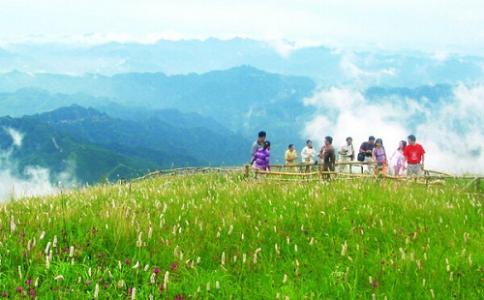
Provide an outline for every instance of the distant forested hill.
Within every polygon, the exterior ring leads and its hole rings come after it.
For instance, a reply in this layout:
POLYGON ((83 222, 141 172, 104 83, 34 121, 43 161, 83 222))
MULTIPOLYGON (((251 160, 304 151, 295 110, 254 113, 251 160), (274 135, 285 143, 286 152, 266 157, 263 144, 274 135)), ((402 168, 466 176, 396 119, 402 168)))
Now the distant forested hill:
MULTIPOLYGON (((182 166, 213 165, 229 165, 240 164, 247 161, 247 152, 239 149, 249 149, 250 142, 213 121, 194 114, 185 114, 175 111, 159 111, 148 114, 142 123, 134 116, 131 120, 115 118, 91 108, 73 106, 60 108, 51 112, 18 118, 6 117, 0 118, 0 128, 13 128, 24 134, 24 142, 20 148, 13 148, 12 157, 17 163, 17 172, 21 173, 24 167, 31 165, 47 168, 57 173, 73 167, 77 179, 83 182, 95 182, 104 178, 115 179, 119 177, 133 177, 154 169, 182 166)), ((0 130, 0 147, 4 150, 11 149, 12 141, 5 130, 0 130)))

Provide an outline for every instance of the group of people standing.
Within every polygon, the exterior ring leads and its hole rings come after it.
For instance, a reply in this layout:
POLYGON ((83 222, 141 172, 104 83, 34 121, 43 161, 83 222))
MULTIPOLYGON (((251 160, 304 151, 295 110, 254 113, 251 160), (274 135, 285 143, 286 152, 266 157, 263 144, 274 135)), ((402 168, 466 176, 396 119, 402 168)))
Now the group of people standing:
MULTIPOLYGON (((368 171, 370 172, 374 171, 377 175, 381 174, 386 175, 389 173, 389 162, 392 162, 391 170, 393 175, 398 176, 402 176, 406 175, 411 176, 417 176, 421 175, 424 169, 425 150, 421 145, 417 143, 415 135, 408 135, 407 141, 403 140, 400 141, 398 146, 391 156, 389 158, 388 156, 381 138, 376 139, 374 136, 370 136, 368 140, 362 143, 358 153, 357 160, 361 162, 368 162, 368 171)), ((350 145, 352 143, 348 141, 349 137, 346 144, 350 145)))
MULTIPOLYGON (((340 147, 337 153, 333 146, 333 138, 330 136, 325 136, 324 143, 318 154, 311 140, 307 140, 305 146, 300 153, 301 163, 306 166, 306 170, 310 169, 311 165, 320 163, 323 171, 335 171, 337 154, 339 158, 339 172, 348 172, 351 167, 351 162, 356 159, 364 164, 368 173, 374 173, 377 175, 388 175, 390 168, 393 176, 417 176, 421 175, 424 168, 425 149, 417 143, 415 135, 409 135, 406 141, 402 140, 390 158, 388 156, 381 138, 377 138, 370 136, 367 141, 363 142, 357 152, 355 151, 352 137, 346 138, 346 143, 340 147), (389 169, 389 162, 393 163, 389 169)), ((255 169, 270 171, 270 149, 271 143, 266 140, 266 131, 260 131, 258 137, 252 147, 252 158, 251 165, 255 169)), ((298 164, 298 153, 294 144, 290 144, 285 154, 285 165, 292 168, 298 164)))

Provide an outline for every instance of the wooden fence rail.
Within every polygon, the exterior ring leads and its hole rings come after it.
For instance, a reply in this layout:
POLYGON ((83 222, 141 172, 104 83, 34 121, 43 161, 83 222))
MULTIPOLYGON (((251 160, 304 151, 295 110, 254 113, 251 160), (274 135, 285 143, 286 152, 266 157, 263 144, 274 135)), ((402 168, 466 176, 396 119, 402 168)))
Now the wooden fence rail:
MULTIPOLYGON (((434 170, 424 170, 422 176, 417 176, 407 177, 401 176, 379 175, 361 173, 361 174, 349 172, 323 171, 320 165, 311 165, 311 169, 305 169, 306 164, 300 164, 296 165, 271 165, 269 171, 261 170, 253 170, 250 165, 245 165, 245 177, 250 177, 251 172, 253 172, 256 178, 260 176, 278 180, 324 180, 360 178, 377 178, 402 181, 412 181, 421 184, 429 185, 440 181, 451 180, 471 180, 466 186, 466 188, 470 188, 475 184, 476 191, 480 193, 481 189, 481 176, 458 176, 434 170), (273 169, 280 169, 276 171, 273 169)), ((347 162, 339 164, 349 164, 363 167, 365 165, 375 165, 374 163, 368 162, 347 162)))
MULTIPOLYGON (((176 168, 159 170, 148 173, 140 177, 129 180, 130 182, 134 182, 158 176, 176 175, 219 172, 226 173, 243 172, 245 178, 249 178, 252 173, 256 178, 261 176, 267 179, 290 181, 310 181, 319 180, 350 179, 364 178, 373 179, 379 178, 384 179, 400 181, 412 181, 429 186, 433 182, 449 180, 471 180, 466 184, 466 188, 471 188, 474 184, 477 192, 481 193, 481 180, 484 178, 480 176, 458 176, 434 170, 424 170, 423 175, 416 177, 407 177, 384 175, 377 176, 372 174, 345 172, 327 171, 323 171, 320 165, 310 165, 309 170, 307 164, 298 164, 296 165, 271 165, 271 171, 257 170, 253 170, 250 165, 225 167, 196 167, 176 168)), ((376 164, 371 162, 343 162, 336 165, 349 165, 362 167, 376 164)), ((118 182, 123 183, 128 180, 121 180, 118 182)))

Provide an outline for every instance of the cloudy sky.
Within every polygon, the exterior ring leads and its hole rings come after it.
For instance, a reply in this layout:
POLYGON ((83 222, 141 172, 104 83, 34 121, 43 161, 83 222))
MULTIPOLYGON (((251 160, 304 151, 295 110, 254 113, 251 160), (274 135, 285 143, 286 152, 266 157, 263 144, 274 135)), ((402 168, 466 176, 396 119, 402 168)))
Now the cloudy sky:
POLYGON ((109 39, 150 41, 160 37, 171 38, 203 38, 210 37, 227 38, 238 36, 262 39, 286 39, 303 43, 320 43, 341 47, 375 47, 391 49, 412 49, 436 51, 461 51, 482 53, 484 42, 484 1, 480 0, 291 0, 254 0, 232 1, 210 0, 179 0, 173 1, 153 0, 0 0, 0 40, 9 41, 42 36, 52 37, 92 35, 109 39))

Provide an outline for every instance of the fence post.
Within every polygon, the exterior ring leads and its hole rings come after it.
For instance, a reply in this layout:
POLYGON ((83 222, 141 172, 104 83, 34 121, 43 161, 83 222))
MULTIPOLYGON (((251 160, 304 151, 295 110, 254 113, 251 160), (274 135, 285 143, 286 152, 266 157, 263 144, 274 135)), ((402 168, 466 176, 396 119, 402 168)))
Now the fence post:
POLYGON ((249 176, 250 170, 250 166, 249 165, 245 165, 245 177, 248 178, 249 176))
POLYGON ((476 192, 479 193, 480 193, 480 185, 481 177, 477 177, 476 180, 476 192))

